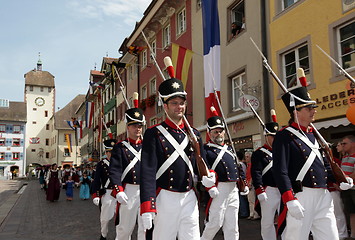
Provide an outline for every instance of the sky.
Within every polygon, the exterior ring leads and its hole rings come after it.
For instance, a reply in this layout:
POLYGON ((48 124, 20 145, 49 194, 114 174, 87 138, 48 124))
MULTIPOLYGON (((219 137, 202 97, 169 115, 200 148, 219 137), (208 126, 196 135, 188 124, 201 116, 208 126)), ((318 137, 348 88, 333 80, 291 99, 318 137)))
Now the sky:
POLYGON ((117 52, 124 39, 131 34, 137 21, 140 21, 151 0, 14 0, 0 0, 0 98, 12 101, 24 101, 24 91, 25 83, 24 74, 36 68, 39 57, 39 51, 42 64, 42 70, 50 72, 55 77, 56 97, 56 110, 63 107, 79 94, 86 94, 89 86, 89 80, 90 70, 94 70, 96 65, 96 70, 101 70, 102 59, 107 56, 117 58, 122 56, 117 52))

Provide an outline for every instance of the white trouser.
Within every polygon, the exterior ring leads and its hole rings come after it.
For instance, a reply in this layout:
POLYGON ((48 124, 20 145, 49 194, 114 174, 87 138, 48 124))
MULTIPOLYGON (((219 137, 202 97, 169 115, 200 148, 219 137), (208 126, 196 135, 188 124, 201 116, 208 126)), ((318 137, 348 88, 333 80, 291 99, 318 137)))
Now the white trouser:
POLYGON ((145 236, 144 231, 142 227, 142 220, 139 213, 140 211, 140 194, 139 185, 126 184, 124 192, 127 194, 128 200, 127 205, 119 205, 119 223, 116 227, 116 240, 130 240, 133 231, 136 223, 138 217, 138 235, 137 240, 144 240, 145 236))
POLYGON ((185 192, 174 192, 166 190, 161 190, 156 200, 156 207, 157 213, 154 220, 153 240, 176 240, 176 236, 180 240, 197 240, 200 238, 199 225, 199 214, 196 193, 192 190, 185 192))
POLYGON ((327 189, 317 188, 313 188, 303 187, 303 191, 296 194, 298 200, 305 210, 303 219, 298 220, 292 217, 288 212, 286 218, 286 227, 282 239, 287 240, 304 240, 309 238, 309 233, 312 232, 313 238, 315 240, 339 240, 338 233, 334 211, 333 201, 331 195, 327 189))
POLYGON ((347 227, 346 218, 344 212, 344 208, 342 200, 340 196, 340 192, 338 191, 333 191, 331 192, 330 192, 332 196, 334 205, 334 212, 337 224, 338 231, 339 235, 339 238, 344 238, 348 237, 347 227))
POLYGON ((101 211, 100 215, 101 229, 101 235, 104 237, 106 237, 108 232, 108 225, 109 221, 113 218, 115 212, 116 206, 116 199, 111 196, 111 194, 112 190, 107 189, 105 194, 101 197, 101 211))
POLYGON ((239 205, 239 200, 238 189, 235 182, 219 182, 217 188, 219 192, 218 196, 212 200, 209 210, 209 217, 202 235, 201 240, 212 240, 221 227, 222 227, 225 240, 235 240, 239 239, 238 217, 239 205))
POLYGON ((275 213, 279 211, 281 196, 279 191, 278 188, 274 187, 267 186, 265 190, 265 192, 268 198, 267 201, 264 201, 260 202, 261 212, 261 233, 262 239, 267 240, 275 240, 277 239, 275 226, 274 225, 275 213))

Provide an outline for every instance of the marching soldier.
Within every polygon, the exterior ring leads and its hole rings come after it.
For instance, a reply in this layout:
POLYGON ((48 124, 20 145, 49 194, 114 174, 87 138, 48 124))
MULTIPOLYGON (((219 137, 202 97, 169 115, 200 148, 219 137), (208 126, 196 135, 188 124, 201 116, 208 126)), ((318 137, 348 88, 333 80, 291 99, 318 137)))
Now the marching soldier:
MULTIPOLYGON (((222 226, 224 239, 229 240, 235 240, 239 239, 238 219, 239 203, 239 191, 236 182, 239 181, 245 181, 245 176, 240 166, 238 166, 236 156, 233 152, 232 147, 224 143, 225 137, 225 125, 222 117, 219 117, 215 109, 212 107, 211 109, 214 115, 207 120, 207 132, 210 137, 210 141, 204 145, 207 163, 216 173, 218 180, 215 186, 207 189, 210 196, 211 197, 208 212, 207 222, 201 238, 201 240, 212 240, 222 226)), ((241 195, 247 195, 249 191, 247 185, 241 193, 241 195)))
POLYGON ((114 139, 104 140, 104 145, 106 156, 106 158, 101 160, 96 167, 96 172, 94 180, 92 184, 91 192, 92 194, 93 202, 96 206, 100 206, 100 214, 101 232, 101 236, 100 240, 105 240, 108 232, 108 225, 109 221, 113 218, 115 211, 116 206, 116 202, 115 198, 111 196, 113 186, 109 179, 109 170, 111 154, 111 151, 116 142, 114 139))
POLYGON ((142 109, 138 108, 138 94, 135 92, 134 97, 135 107, 127 110, 125 116, 127 127, 127 132, 128 138, 125 140, 120 142, 114 146, 112 153, 110 169, 110 178, 114 188, 112 194, 118 201, 118 213, 116 217, 116 240, 130 240, 138 217, 138 240, 144 239, 144 231, 142 227, 142 223, 139 210, 140 210, 139 186, 140 182, 140 167, 142 143, 142 128, 145 123, 145 117, 142 109))
MULTIPOLYGON (((328 160, 324 156, 311 125, 314 120, 317 105, 315 101, 311 100, 309 95, 305 86, 297 87, 283 95, 282 99, 290 114, 291 118, 288 126, 278 132, 275 137, 273 144, 273 174, 277 185, 281 194, 285 212, 280 213, 279 222, 283 220, 282 216, 286 216, 286 227, 283 235, 283 239, 291 240, 295 239, 300 240, 308 239, 310 231, 314 239, 329 240, 339 239, 337 230, 332 197, 327 189, 327 181, 335 182, 328 160)), ((353 186, 352 181, 347 177, 348 183, 341 183, 340 188, 344 190, 353 186)))
POLYGON ((266 140, 264 145, 256 150, 252 155, 251 160, 251 173, 253 181, 253 185, 260 205, 261 211, 261 235, 264 240, 277 240, 275 225, 274 227, 274 219, 276 211, 279 209, 281 196, 274 179, 272 171, 273 160, 272 151, 272 145, 276 134, 279 129, 278 123, 274 122, 270 122, 265 124, 264 130, 265 140, 266 140))
MULTIPOLYGON (((198 203, 194 188, 196 181, 195 174, 197 173, 196 164, 196 160, 193 154, 186 132, 187 126, 183 119, 186 108, 186 95, 182 81, 172 77, 172 78, 162 82, 159 87, 159 94, 163 104, 167 119, 163 122, 146 130, 143 141, 141 164, 141 183, 140 185, 141 211, 144 229, 151 229, 154 220, 153 239, 158 240, 175 240, 177 236, 179 240, 200 240, 198 203)), ((204 176, 201 181, 205 187, 213 187, 215 179, 204 176)), ((197 136, 202 157, 205 156, 202 146, 202 142, 198 130, 193 130, 194 134, 197 136)))

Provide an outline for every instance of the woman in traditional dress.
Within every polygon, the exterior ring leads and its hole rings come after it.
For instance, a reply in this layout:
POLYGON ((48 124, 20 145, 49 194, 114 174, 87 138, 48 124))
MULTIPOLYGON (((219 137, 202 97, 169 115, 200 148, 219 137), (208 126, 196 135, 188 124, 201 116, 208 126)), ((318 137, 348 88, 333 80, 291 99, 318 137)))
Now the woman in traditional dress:
POLYGON ((82 177, 80 177, 80 199, 86 200, 90 198, 90 191, 91 177, 86 175, 88 174, 85 172, 84 172, 82 177))
POLYGON ((61 184, 61 177, 59 172, 57 169, 57 164, 52 164, 51 168, 48 172, 47 176, 46 181, 48 187, 47 192, 47 200, 53 202, 59 199, 61 184))

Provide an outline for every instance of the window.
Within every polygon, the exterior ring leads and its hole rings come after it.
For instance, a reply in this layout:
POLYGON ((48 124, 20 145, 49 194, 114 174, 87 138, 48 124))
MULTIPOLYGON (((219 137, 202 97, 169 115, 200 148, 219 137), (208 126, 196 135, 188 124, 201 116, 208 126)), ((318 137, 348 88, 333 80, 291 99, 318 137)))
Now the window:
POLYGON ((153 78, 150 82, 150 93, 151 95, 156 94, 156 78, 153 78))
POLYGON ((145 68, 147 65, 147 50, 145 50, 143 51, 141 57, 142 55, 142 68, 145 68))
POLYGON ((186 10, 184 7, 184 9, 180 11, 177 15, 177 35, 181 35, 182 33, 186 31, 186 10))
POLYGON ((13 132, 16 133, 20 133, 21 129, 21 126, 17 125, 14 125, 13 128, 13 132))
POLYGON ((46 130, 50 130, 49 124, 46 124, 46 130))
POLYGON ((166 26, 163 30, 163 48, 165 48, 169 46, 171 40, 170 39, 170 25, 166 26))
POLYGON ((155 118, 151 118, 150 121, 150 126, 153 126, 157 124, 157 119, 155 118))
POLYGON ((31 152, 36 152, 36 149, 31 149, 31 152))
POLYGON ((33 91, 33 86, 29 86, 30 91, 33 91))
POLYGON ((49 146, 49 139, 47 137, 45 141, 46 146, 49 146))
POLYGON ((202 5, 202 0, 197 0, 196 2, 196 6, 197 10, 201 9, 202 5))
POLYGON ((51 90, 51 87, 48 87, 48 91, 50 94, 51 90))
POLYGON ((282 8, 283 10, 287 8, 297 2, 299 0, 282 0, 282 8))
POLYGON ((15 160, 19 159, 20 153, 18 152, 13 152, 12 155, 12 159, 17 159, 15 160))
POLYGON ((150 58, 152 62, 153 60, 152 54, 153 55, 154 55, 155 58, 156 56, 156 40, 154 40, 153 42, 152 40, 151 46, 152 52, 149 54, 151 54, 150 58))
POLYGON ((6 125, 2 124, 0 124, 0 132, 5 132, 6 130, 6 125))
POLYGON ((133 78, 134 67, 133 64, 129 66, 128 71, 128 79, 130 80, 134 79, 133 78))
POLYGON ((37 111, 37 108, 33 108, 33 111, 37 111))
POLYGON ((69 157, 70 157, 70 153, 68 148, 64 148, 64 155, 62 156, 69 157))
POLYGON ((355 65, 355 21, 350 22, 345 25, 340 26, 338 30, 338 40, 339 62, 345 70, 354 67, 355 65))
POLYGON ((0 160, 4 160, 5 158, 5 153, 4 152, 0 152, 0 160))
POLYGON ((285 53, 282 57, 283 75, 283 79, 287 79, 285 83, 288 89, 289 88, 297 85, 297 68, 303 68, 304 71, 307 79, 310 79, 308 77, 310 73, 309 64, 308 45, 303 45, 285 53))
POLYGON ((49 152, 46 152, 46 158, 49 158, 49 152))
POLYGON ((246 27, 245 22, 245 18, 244 1, 239 1, 238 3, 230 8, 230 17, 231 21, 227 27, 227 29, 230 29, 229 34, 230 37, 229 38, 230 40, 235 37, 244 30, 245 30, 246 27))
POLYGON ((245 72, 242 73, 232 78, 232 110, 235 111, 239 110, 240 108, 239 104, 240 92, 240 88, 242 88, 243 84, 244 82, 245 84, 245 72))
POLYGON ((36 121, 33 121, 32 124, 36 124, 36 121))
POLYGON ((43 92, 44 91, 44 87, 40 87, 40 91, 43 92))
POLYGON ((0 146, 4 146, 5 144, 6 139, 4 138, 0 138, 0 146))
POLYGON ((145 84, 141 89, 141 99, 146 99, 147 97, 147 87, 145 84))
POLYGON ((20 146, 20 139, 18 138, 13 138, 12 143, 13 146, 20 146))

